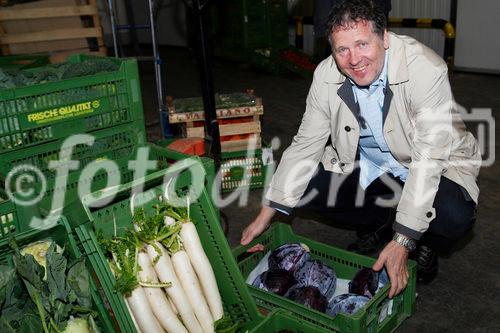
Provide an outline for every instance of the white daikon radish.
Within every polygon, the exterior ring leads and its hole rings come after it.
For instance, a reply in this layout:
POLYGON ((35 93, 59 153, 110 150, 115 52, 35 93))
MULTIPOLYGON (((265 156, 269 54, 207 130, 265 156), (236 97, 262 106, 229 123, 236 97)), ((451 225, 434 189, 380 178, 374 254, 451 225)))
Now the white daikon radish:
POLYGON ((223 317, 223 307, 217 283, 213 269, 204 251, 195 226, 192 222, 183 222, 180 235, 183 245, 196 272, 214 320, 217 321, 223 317))
POLYGON ((172 298, 167 297, 173 311, 176 315, 178 315, 178 311, 171 299, 172 298))
POLYGON ((157 274, 158 279, 162 282, 169 282, 173 285, 165 290, 169 297, 175 305, 184 324, 190 333, 203 333, 203 330, 197 320, 187 296, 183 289, 181 284, 175 273, 170 257, 164 248, 160 243, 157 242, 153 245, 147 245, 146 247, 149 258, 153 262, 153 266, 157 274), (157 248, 160 252, 159 254, 155 248, 157 248))
POLYGON ((128 303, 126 299, 125 300, 125 304, 136 329, 137 333, 142 333, 136 320, 131 309, 129 304, 128 303))
MULTIPOLYGON (((143 287, 142 287, 151 306, 153 312, 163 328, 169 333, 189 333, 178 319, 171 307, 163 288, 153 287, 143 287)), ((153 284, 158 284, 158 279, 155 270, 147 253, 139 252, 138 257, 138 263, 141 269, 139 272, 140 283, 142 284, 145 282, 153 284)))
POLYGON ((205 333, 214 333, 214 321, 207 303, 205 299, 195 272, 191 265, 188 254, 185 251, 181 250, 172 254, 171 259, 176 274, 186 294, 197 318, 205 333))
POLYGON ((126 300, 129 305, 133 315, 141 331, 147 333, 160 333, 165 332, 154 315, 147 298, 145 293, 141 286, 134 289, 129 297, 126 297, 126 300))

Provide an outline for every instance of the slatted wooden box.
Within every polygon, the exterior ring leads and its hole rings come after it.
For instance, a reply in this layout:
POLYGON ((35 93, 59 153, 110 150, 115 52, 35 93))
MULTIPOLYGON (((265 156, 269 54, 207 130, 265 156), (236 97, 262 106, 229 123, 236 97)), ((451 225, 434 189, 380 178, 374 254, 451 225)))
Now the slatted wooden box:
MULTIPOLYGON (((216 111, 219 127, 222 152, 228 152, 243 151, 249 149, 257 149, 262 147, 261 136, 261 124, 260 117, 263 113, 263 107, 261 98, 255 97, 252 91, 247 91, 246 93, 224 94, 216 95, 216 111)), ((201 98, 190 98, 178 99, 168 98, 167 101, 169 120, 170 124, 181 124, 183 135, 188 138, 195 137, 205 137, 204 118, 203 104, 201 98)))

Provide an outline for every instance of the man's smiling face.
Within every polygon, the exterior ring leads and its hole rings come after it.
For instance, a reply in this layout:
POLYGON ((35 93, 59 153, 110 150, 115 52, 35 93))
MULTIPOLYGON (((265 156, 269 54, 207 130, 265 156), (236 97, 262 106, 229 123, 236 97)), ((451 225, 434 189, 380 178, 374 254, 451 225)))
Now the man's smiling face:
POLYGON ((349 23, 348 25, 339 27, 332 32, 332 43, 333 55, 337 65, 342 72, 351 79, 359 86, 368 86, 378 78, 383 68, 385 55, 385 51, 389 46, 387 30, 382 37, 373 31, 372 23, 367 21, 358 21, 349 23))

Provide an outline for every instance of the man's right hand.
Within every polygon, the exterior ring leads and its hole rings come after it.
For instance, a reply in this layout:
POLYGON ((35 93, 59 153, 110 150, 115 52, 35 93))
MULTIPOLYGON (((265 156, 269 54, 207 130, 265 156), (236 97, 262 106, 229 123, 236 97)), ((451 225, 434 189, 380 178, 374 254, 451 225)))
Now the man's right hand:
MULTIPOLYGON (((253 221, 243 230, 242 235, 240 242, 241 245, 246 245, 250 243, 253 239, 261 234, 270 226, 271 220, 275 213, 274 209, 267 206, 263 206, 259 214, 254 221, 253 221)), ((263 250, 263 246, 261 244, 257 244, 257 245, 249 249, 248 252, 254 252, 263 250)))

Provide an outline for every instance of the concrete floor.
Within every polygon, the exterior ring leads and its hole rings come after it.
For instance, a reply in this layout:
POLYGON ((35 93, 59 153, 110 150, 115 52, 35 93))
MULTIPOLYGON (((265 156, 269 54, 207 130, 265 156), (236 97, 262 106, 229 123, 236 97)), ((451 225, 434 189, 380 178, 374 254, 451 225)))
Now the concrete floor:
MULTIPOLYGON (((500 167, 495 165, 481 169, 480 180, 481 191, 477 222, 472 235, 463 247, 448 258, 440 258, 440 272, 435 281, 428 286, 417 285, 416 313, 401 325, 397 332, 500 332, 500 211, 498 207, 500 203, 500 167)), ((275 76, 241 64, 219 61, 213 67, 216 92, 227 93, 243 91, 248 88, 254 88, 256 95, 263 98, 264 109, 262 137, 268 141, 277 136, 282 141, 281 147, 275 152, 275 158, 279 160, 282 152, 289 144, 299 125, 303 112, 310 81, 292 74, 275 76)), ((500 76, 460 73, 451 73, 451 84, 457 102, 467 108, 491 108, 494 115, 500 113, 500 76)), ((166 72, 166 94, 179 98, 201 95, 197 66, 188 50, 183 48, 163 48, 161 52, 166 72)), ((310 220, 295 218, 292 223, 294 231, 309 238, 339 247, 344 247, 355 239, 355 232, 338 229, 310 220)), ((241 231, 259 212, 262 190, 253 190, 250 194, 248 205, 241 207, 236 203, 222 209, 229 219, 228 243, 233 247, 238 244, 241 231)), ((149 139, 153 141, 161 136, 158 125, 153 124, 158 120, 152 63, 141 63, 141 75, 143 82, 143 98, 149 139)), ((498 154, 499 130, 496 130, 496 145, 484 147, 498 154)))

